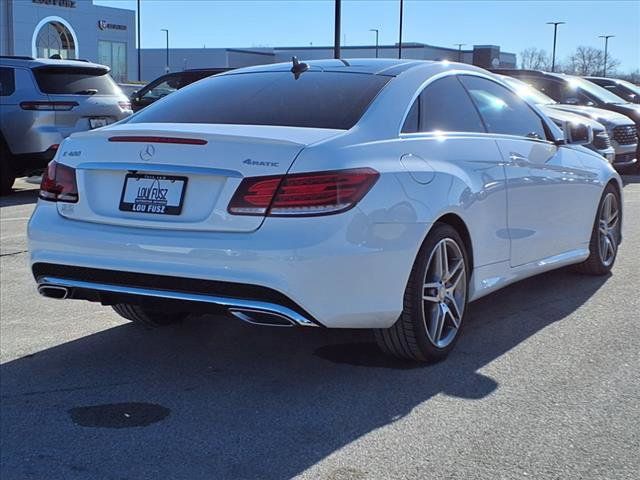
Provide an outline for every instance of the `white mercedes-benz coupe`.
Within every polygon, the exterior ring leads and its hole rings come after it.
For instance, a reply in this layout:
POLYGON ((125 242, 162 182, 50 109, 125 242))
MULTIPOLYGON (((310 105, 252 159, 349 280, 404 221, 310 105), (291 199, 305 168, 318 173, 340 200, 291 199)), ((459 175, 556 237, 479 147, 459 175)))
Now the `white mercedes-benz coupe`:
POLYGON ((32 271, 42 295, 60 299, 83 299, 109 305, 124 318, 150 326, 176 322, 195 312, 225 312, 246 322, 262 325, 373 329, 380 347, 389 354, 420 361, 433 361, 446 357, 461 334, 468 303, 526 277, 574 263, 585 274, 607 274, 613 266, 621 239, 622 187, 620 177, 602 157, 580 145, 591 141, 592 132, 586 126, 557 126, 488 71, 462 64, 403 60, 331 60, 303 63, 294 62, 247 68, 207 78, 168 96, 124 121, 90 132, 74 134, 62 144, 44 176, 39 201, 28 228, 32 271))

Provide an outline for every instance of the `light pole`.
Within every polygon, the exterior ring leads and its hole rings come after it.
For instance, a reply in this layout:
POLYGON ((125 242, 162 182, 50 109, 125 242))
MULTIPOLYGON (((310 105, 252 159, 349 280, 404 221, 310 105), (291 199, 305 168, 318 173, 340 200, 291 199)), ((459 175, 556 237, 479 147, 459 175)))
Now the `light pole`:
POLYGON ((462 46, 463 46, 467 45, 462 43, 456 43, 458 44, 453 44, 457 46, 458 46, 458 62, 461 62, 461 50, 462 46))
POLYGON ((398 58, 401 59, 402 57, 402 38, 403 16, 403 0, 400 0, 400 6, 399 27, 399 32, 398 53, 398 58))
POLYGON ((166 65, 165 69, 167 73, 170 71, 169 62, 169 30, 167 29, 161 29, 162 32, 163 30, 166 34, 166 65))
POLYGON ((606 77, 607 71, 607 64, 608 44, 608 39, 616 36, 614 35, 600 35, 599 38, 604 38, 605 42, 604 59, 603 73, 603 77, 606 77))
POLYGON ((140 10, 141 4, 141 0, 137 0, 137 48, 138 46, 137 55, 137 65, 138 81, 141 81, 141 36, 140 27, 141 21, 140 17, 141 9, 140 10))
POLYGON ((341 19, 341 0, 335 0, 334 19, 334 58, 338 60, 341 56, 340 45, 341 19))
POLYGON ((555 65, 556 47, 557 33, 557 29, 558 25, 561 25, 567 23, 565 22, 547 22, 547 24, 552 25, 554 25, 554 34, 553 47, 552 60, 552 64, 551 71, 554 72, 555 70, 555 65))
POLYGON ((379 56, 379 30, 377 29, 370 29, 369 31, 375 32, 375 39, 376 37, 375 44, 375 58, 378 58, 379 56))

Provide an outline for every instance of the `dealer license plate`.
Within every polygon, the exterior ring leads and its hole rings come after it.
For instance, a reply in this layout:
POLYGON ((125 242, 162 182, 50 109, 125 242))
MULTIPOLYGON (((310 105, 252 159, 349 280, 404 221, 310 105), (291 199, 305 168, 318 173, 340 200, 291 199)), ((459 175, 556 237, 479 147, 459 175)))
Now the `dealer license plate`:
POLYGON ((188 177, 142 174, 126 174, 119 209, 123 211, 163 215, 177 215, 181 213, 188 177))

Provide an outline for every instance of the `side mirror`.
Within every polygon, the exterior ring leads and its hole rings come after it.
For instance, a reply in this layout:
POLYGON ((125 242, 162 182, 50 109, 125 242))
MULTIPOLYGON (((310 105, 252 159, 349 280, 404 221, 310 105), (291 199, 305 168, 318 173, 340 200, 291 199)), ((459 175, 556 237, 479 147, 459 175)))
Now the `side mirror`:
POLYGON ((591 126, 580 123, 563 122, 562 128, 564 132, 566 144, 577 145, 583 145, 592 144, 594 137, 593 130, 591 126))

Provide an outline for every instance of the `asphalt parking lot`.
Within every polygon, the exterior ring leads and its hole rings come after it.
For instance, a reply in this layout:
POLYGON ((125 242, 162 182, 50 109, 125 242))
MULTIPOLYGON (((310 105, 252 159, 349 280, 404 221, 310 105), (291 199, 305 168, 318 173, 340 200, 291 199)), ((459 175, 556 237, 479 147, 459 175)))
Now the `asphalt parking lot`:
POLYGON ((1 479, 283 479, 293 477, 334 480, 437 478, 636 479, 640 468, 640 253, 640 176, 626 176, 624 241, 613 274, 607 278, 585 277, 564 269, 524 281, 472 304, 465 333, 448 361, 427 367, 391 361, 377 354, 366 332, 255 328, 227 318, 197 317, 178 326, 148 331, 123 321, 108 308, 82 302, 59 302, 38 297, 27 264, 25 228, 36 201, 35 186, 19 181, 19 192, 0 200, 1 253, 0 356, 1 479))

